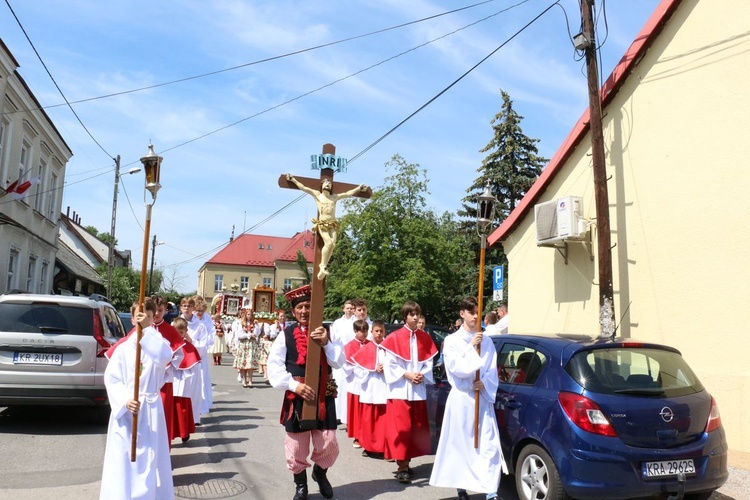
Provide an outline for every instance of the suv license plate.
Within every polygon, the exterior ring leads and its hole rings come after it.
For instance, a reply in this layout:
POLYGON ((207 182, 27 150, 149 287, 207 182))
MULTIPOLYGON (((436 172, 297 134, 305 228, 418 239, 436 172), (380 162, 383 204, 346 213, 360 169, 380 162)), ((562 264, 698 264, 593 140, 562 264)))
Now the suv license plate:
POLYGON ((52 365, 62 365, 63 358, 62 354, 38 353, 18 352, 14 352, 13 363, 16 364, 52 365))
POLYGON ((694 474, 695 470, 693 459, 684 459, 682 460, 647 462, 642 463, 642 475, 647 478, 652 477, 658 477, 678 475, 679 473, 694 474))

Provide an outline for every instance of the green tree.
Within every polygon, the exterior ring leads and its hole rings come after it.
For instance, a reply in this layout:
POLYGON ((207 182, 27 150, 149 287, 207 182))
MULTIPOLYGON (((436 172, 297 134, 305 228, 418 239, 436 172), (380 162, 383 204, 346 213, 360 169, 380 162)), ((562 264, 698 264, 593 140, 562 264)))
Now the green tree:
MULTIPOLYGON (((461 231, 468 236, 473 236, 476 259, 475 273, 477 277, 472 293, 477 294, 478 282, 479 239, 476 231, 477 201, 487 185, 498 200, 496 211, 496 222, 499 223, 506 219, 536 180, 548 160, 538 155, 537 144, 540 140, 530 138, 524 134, 521 128, 522 117, 513 108, 513 104, 508 94, 501 90, 501 94, 503 101, 500 112, 495 115, 491 121, 493 132, 493 138, 480 152, 488 153, 477 170, 480 175, 467 190, 467 195, 462 201, 462 209, 457 212, 461 218, 461 231)), ((494 249, 487 249, 485 259, 484 298, 491 298, 492 284, 490 277, 492 268, 497 265, 508 265, 502 246, 494 249)), ((491 300, 484 300, 485 305, 489 305, 491 300)))
MULTIPOLYGON (((111 304, 119 311, 124 312, 129 312, 132 304, 138 299, 140 284, 140 274, 129 267, 116 267, 113 269, 112 288, 112 295, 109 299, 111 304)), ((108 277, 107 264, 101 264, 96 269, 106 285, 108 277)))
POLYGON ((327 280, 326 301, 328 317, 339 316, 344 299, 360 297, 366 298, 371 318, 391 321, 399 319, 400 308, 408 299, 418 302, 429 322, 446 323, 455 316, 457 298, 464 295, 466 266, 472 259, 463 238, 457 235, 458 224, 449 213, 438 216, 426 207, 425 199, 428 183, 425 170, 396 155, 386 165, 386 170, 396 170, 373 195, 370 200, 350 199, 345 202, 347 213, 341 219, 342 231, 329 267, 330 274, 327 280))
MULTIPOLYGON (((103 242, 108 245, 111 239, 110 233, 106 232, 100 232, 93 226, 85 226, 85 230, 103 242)), ((114 244, 116 248, 118 242, 115 237, 114 244)))

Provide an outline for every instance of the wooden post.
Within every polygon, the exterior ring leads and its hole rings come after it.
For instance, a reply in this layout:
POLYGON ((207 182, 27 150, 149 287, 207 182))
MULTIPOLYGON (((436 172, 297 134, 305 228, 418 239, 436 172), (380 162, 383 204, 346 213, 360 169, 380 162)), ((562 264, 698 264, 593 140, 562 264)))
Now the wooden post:
POLYGON ((590 45, 585 49, 588 83, 589 105, 589 124, 591 135, 592 158, 596 212, 600 318, 600 337, 615 337, 615 311, 613 293, 613 279, 610 226, 607 180, 604 146, 600 92, 598 78, 597 53, 594 35, 593 16, 593 0, 581 0, 581 5, 583 32, 589 37, 590 45))
MULTIPOLYGON (((320 378, 320 365, 321 347, 319 342, 308 342, 305 375, 305 384, 313 388, 316 392, 315 398, 310 401, 304 401, 301 422, 302 428, 316 425, 317 418, 318 398, 322 396, 317 391, 320 378)), ((325 280, 318 277, 322 255, 323 242, 320 234, 316 232, 314 250, 314 266, 312 275, 309 329, 313 330, 323 324, 324 299, 325 295, 325 280)), ((331 194, 340 194, 354 189, 358 185, 342 183, 333 183, 334 170, 330 168, 321 168, 319 179, 294 176, 302 185, 315 190, 320 190, 324 180, 328 179, 332 184, 331 194)), ((278 181, 280 187, 290 189, 300 189, 282 174, 278 181)), ((335 146, 331 144, 323 144, 322 155, 335 155, 335 146)), ((354 196, 368 199, 371 195, 371 189, 354 194, 354 196)))

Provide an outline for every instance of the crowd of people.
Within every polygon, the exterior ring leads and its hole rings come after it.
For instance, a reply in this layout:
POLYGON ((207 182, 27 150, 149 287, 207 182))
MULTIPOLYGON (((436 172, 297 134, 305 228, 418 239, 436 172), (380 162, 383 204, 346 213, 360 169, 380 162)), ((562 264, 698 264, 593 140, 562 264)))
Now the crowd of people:
MULTIPOLYGON (((419 304, 409 301, 401 308, 402 327, 386 336, 386 323, 369 318, 365 299, 346 301, 343 316, 334 322, 329 330, 321 326, 310 330, 310 285, 286 293, 296 323, 287 325, 285 311, 279 310, 275 321, 256 321, 251 308, 243 308, 230 326, 220 315, 207 315, 207 302, 200 296, 182 298, 179 316, 170 323, 163 321, 167 303, 158 295, 132 307, 133 321, 141 326, 142 334, 139 346, 135 329, 109 349, 105 380, 112 409, 108 431, 100 498, 174 498, 169 452, 174 438, 187 442, 213 403, 208 357, 219 366, 225 353, 230 352, 242 387, 253 387, 253 372, 263 376, 266 383, 286 392, 282 400, 281 423, 287 431, 284 446, 286 462, 295 483, 295 500, 308 499, 307 468, 325 499, 335 495, 326 473, 340 454, 336 431, 343 424, 354 448, 361 448, 364 456, 396 462, 395 480, 408 484, 412 479, 411 459, 432 453, 427 407, 426 384, 433 383, 433 362, 439 351, 425 328, 419 304), (317 382, 306 383, 306 363, 311 341, 320 346, 320 364, 317 382), (314 420, 302 420, 304 402, 317 401, 314 420), (134 425, 138 429, 134 462, 131 458, 131 438, 134 425), (135 370, 140 373, 138 395, 134 397, 135 370)), ((457 488, 459 499, 468 498, 467 490, 485 492, 488 499, 495 498, 504 466, 493 406, 497 387, 496 354, 490 339, 482 333, 475 299, 469 298, 459 304, 460 327, 445 339, 441 358, 451 386, 430 485, 457 488), (474 432, 472 408, 476 397, 480 399, 479 446, 467 445, 474 432)))

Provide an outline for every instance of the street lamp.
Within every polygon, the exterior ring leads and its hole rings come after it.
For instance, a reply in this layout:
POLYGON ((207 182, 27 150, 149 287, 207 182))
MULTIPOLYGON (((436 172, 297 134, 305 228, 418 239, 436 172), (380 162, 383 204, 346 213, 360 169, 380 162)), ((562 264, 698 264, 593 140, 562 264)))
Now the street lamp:
MULTIPOLYGON (((120 156, 118 155, 115 159, 116 166, 115 171, 115 176, 113 202, 111 226, 109 245, 108 256, 107 292, 107 297, 109 301, 112 301, 113 275, 115 243, 115 235, 117 203, 120 177, 125 174, 120 175, 120 156)), ((141 168, 137 167, 132 167, 126 174, 130 175, 141 171, 141 168)))
POLYGON ((162 245, 166 243, 162 241, 157 242, 157 238, 155 234, 152 241, 151 262, 149 274, 148 295, 150 296, 153 292, 153 288, 152 283, 153 273, 155 254, 155 249, 157 245, 162 245))
MULTIPOLYGON (((478 289, 478 310, 480 328, 483 312, 484 265, 485 257, 485 252, 487 244, 487 235, 494 219, 496 202, 497 201, 490 189, 490 181, 488 180, 483 193, 478 197, 477 206, 477 232, 480 237, 479 280, 478 289)), ((479 407, 480 397, 479 390, 475 390, 475 411, 474 434, 474 447, 478 448, 478 444, 479 407)), ((475 381, 479 381, 480 377, 480 373, 478 369, 475 376, 475 381)), ((481 345, 477 345, 477 352, 481 355, 481 345)))
MULTIPOLYGON (((148 244, 151 222, 152 207, 156 200, 157 193, 161 186, 159 182, 162 157, 155 154, 152 145, 150 144, 146 155, 140 159, 145 171, 145 181, 144 202, 146 206, 146 212, 140 282, 137 312, 143 312, 143 306, 145 299, 146 269, 148 258, 148 244), (147 192, 151 194, 150 203, 147 197, 147 192)), ((141 353, 142 326, 140 322, 136 322, 136 333, 135 374, 141 374, 141 369, 140 363, 141 353)), ((131 462, 135 462, 138 430, 138 414, 134 413, 132 419, 131 462)), ((134 384, 133 399, 138 400, 140 396, 139 389, 140 376, 134 376, 134 384)))

